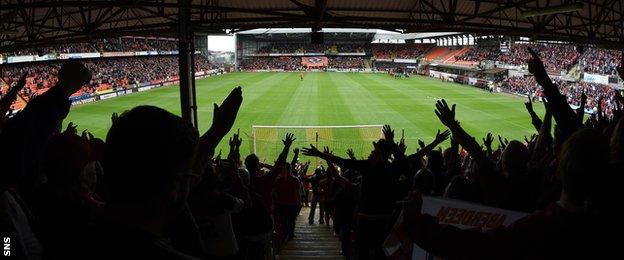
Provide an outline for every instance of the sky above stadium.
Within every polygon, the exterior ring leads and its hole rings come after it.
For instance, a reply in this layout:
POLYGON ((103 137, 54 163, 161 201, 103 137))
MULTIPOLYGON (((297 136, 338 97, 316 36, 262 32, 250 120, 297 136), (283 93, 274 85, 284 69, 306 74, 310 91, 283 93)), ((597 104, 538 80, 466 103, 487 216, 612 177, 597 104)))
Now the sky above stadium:
POLYGON ((233 52, 235 49, 235 45, 234 36, 230 35, 225 35, 227 36, 208 36, 208 49, 211 51, 229 52, 233 52))
MULTIPOLYGON (((445 32, 423 33, 413 33, 403 34, 396 32, 383 30, 357 29, 324 28, 323 32, 372 32, 376 33, 373 42, 385 42, 404 43, 404 39, 416 39, 436 36, 457 34, 457 32, 445 32)), ((218 36, 208 36, 208 48, 211 51, 226 52, 234 52, 235 48, 235 39, 233 35, 220 35, 218 36)), ((265 28, 263 29, 257 29, 245 31, 244 33, 256 34, 275 33, 303 33, 310 32, 311 28, 272 28, 274 29, 265 28)))

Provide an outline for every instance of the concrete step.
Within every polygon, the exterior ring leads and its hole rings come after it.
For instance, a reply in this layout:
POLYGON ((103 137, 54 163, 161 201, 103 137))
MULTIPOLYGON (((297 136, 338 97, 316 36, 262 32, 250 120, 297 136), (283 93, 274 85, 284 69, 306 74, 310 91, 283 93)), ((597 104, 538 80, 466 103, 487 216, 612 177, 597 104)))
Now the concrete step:
MULTIPOLYGON (((305 259, 338 260, 345 259, 340 254, 340 242, 338 236, 334 235, 333 229, 329 228, 324 224, 318 224, 318 222, 312 225, 308 225, 308 220, 309 208, 302 208, 301 212, 296 222, 295 236, 292 240, 288 242, 278 255, 276 259, 296 260, 305 259)), ((318 214, 316 218, 318 220, 318 214)))

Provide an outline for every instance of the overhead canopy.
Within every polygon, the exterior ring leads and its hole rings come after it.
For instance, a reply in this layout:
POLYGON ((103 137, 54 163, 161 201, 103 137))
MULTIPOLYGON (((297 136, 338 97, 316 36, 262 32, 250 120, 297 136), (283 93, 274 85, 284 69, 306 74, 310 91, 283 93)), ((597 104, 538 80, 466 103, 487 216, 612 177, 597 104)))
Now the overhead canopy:
MULTIPOLYGON (((592 44, 615 48, 621 47, 624 41, 623 0, 591 0, 577 1, 555 0, 522 0, 518 1, 496 0, 345 0, 192 0, 189 6, 191 10, 190 24, 195 32, 222 33, 228 28, 237 31, 258 28, 364 28, 394 30, 405 32, 470 32, 480 34, 498 34, 529 37, 534 40, 553 40, 592 44)), ((0 48, 5 49, 22 45, 43 44, 117 35, 176 35, 179 7, 178 0, 132 0, 109 1, 91 0, 85 1, 57 0, 0 0, 0 48)))

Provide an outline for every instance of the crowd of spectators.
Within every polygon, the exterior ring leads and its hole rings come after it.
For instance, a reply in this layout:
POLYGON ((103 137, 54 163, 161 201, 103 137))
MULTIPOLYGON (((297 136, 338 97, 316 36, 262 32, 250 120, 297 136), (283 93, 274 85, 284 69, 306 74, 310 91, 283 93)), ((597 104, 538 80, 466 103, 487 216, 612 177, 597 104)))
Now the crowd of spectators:
MULTIPOLYGON (((560 92, 565 95, 568 103, 572 105, 579 106, 581 105, 582 96, 585 95, 585 108, 591 111, 597 111, 600 103, 600 109, 605 112, 609 116, 613 114, 613 110, 617 107, 616 99, 617 95, 617 90, 610 86, 601 84, 585 82, 569 82, 559 79, 555 79, 554 82, 558 87, 560 92)), ((545 96, 540 87, 533 77, 522 77, 516 76, 507 78, 497 83, 497 85, 502 91, 530 96, 534 98, 544 98, 545 96)))
POLYGON ((289 71, 294 70, 298 70, 302 67, 301 62, 301 58, 295 57, 275 57, 269 58, 258 57, 243 59, 240 64, 240 70, 285 70, 289 71))
POLYGON ((397 58, 402 59, 412 59, 416 58, 425 53, 431 46, 430 44, 401 44, 379 43, 374 43, 376 44, 371 44, 372 54, 374 58, 379 59, 393 59, 397 58))
MULTIPOLYGON (((560 89, 552 81, 536 53, 528 65, 547 102, 544 117, 537 116, 530 102, 525 105, 535 130, 533 136, 511 141, 499 136, 497 146, 491 133, 481 143, 467 132, 457 118, 463 108, 442 100, 436 101, 434 113, 446 130, 439 129, 430 143, 419 141, 419 147, 409 149, 389 125, 383 126, 383 137, 372 144, 372 152, 365 158, 357 158, 352 151, 332 151, 326 147, 291 147, 297 136, 285 134, 281 152, 273 163, 263 163, 255 154, 241 155, 242 138, 237 134, 230 136, 227 156, 214 151, 232 129, 243 100, 242 87, 235 88, 220 105, 215 105, 212 125, 201 136, 190 123, 158 107, 141 105, 111 118, 111 127, 104 141, 84 132, 80 136, 72 123, 63 132, 59 127, 71 108, 67 99, 92 78, 89 69, 76 62, 68 62, 60 68, 55 86, 31 101, 24 110, 10 118, 5 118, 6 106, 14 97, 14 92, 1 99, 0 142, 0 189, 0 229, 11 238, 11 252, 17 259, 109 259, 122 257, 136 259, 272 259, 294 235, 294 224, 304 201, 304 188, 308 182, 312 189, 311 213, 318 205, 322 213, 318 223, 331 227, 341 240, 342 252, 347 259, 386 259, 382 245, 397 219, 401 219, 393 229, 404 234, 405 249, 411 250, 412 243, 443 259, 568 259, 613 257, 619 247, 609 245, 619 230, 612 227, 618 220, 616 191, 624 161, 624 118, 621 113, 624 99, 617 94, 614 114, 610 118, 599 112, 584 122, 583 113, 572 109, 560 89), (506 226, 497 226, 487 232, 477 228, 462 229, 446 224, 423 212, 423 195, 465 201, 531 214, 506 226), (305 155, 320 158, 326 166, 315 168, 312 177, 305 174, 311 163, 298 161, 299 152, 305 155), (451 145, 444 150, 435 148, 449 139, 451 145), (288 160, 291 149, 295 155, 288 160)), ((494 221, 484 216, 456 212, 456 221, 494 221)), ((18 79, 15 89, 23 87, 24 81, 18 79)), ((316 225, 316 219, 310 214, 309 224, 316 225)))
POLYGON ((500 52, 497 48, 493 47, 489 48, 471 47, 468 51, 460 55, 455 56, 455 60, 464 61, 479 62, 487 60, 496 60, 498 57, 500 52))
POLYGON ((364 69, 365 67, 365 63, 364 58, 360 57, 330 57, 328 63, 328 68, 341 69, 364 69))
MULTIPOLYGON (((558 75, 569 70, 574 66, 579 64, 583 72, 594 73, 606 75, 615 75, 618 62, 621 58, 621 51, 592 48, 588 48, 581 54, 575 46, 569 45, 538 43, 519 43, 511 45, 507 52, 501 52, 498 47, 470 47, 468 51, 454 57, 458 61, 480 62, 486 60, 499 62, 510 65, 525 66, 530 55, 527 49, 532 48, 542 54, 544 63, 549 73, 558 75)), ((394 44, 384 43, 362 44, 327 44, 323 45, 307 44, 275 43, 261 47, 257 54, 276 53, 325 53, 329 54, 361 52, 370 53, 374 59, 414 59, 425 53, 432 46, 428 44, 394 44)))
MULTIPOLYGON (((473 46, 466 52, 460 55, 455 56, 456 60, 463 61, 479 62, 487 60, 492 61, 498 61, 504 64, 514 65, 519 66, 526 65, 530 54, 527 48, 531 48, 536 51, 540 52, 543 57, 544 64, 549 72, 558 74, 563 71, 567 71, 579 62, 580 55, 575 46, 567 45, 552 44, 536 43, 524 44, 514 44, 509 48, 507 52, 503 52, 497 47, 483 47, 473 46)), ((598 56, 593 56, 589 55, 587 59, 602 59, 598 56)))
POLYGON ((583 53, 579 59, 579 64, 583 72, 606 75, 617 75, 617 70, 618 64, 622 57, 622 51, 611 50, 592 48, 587 48, 583 53))
POLYGON ((549 72, 559 74, 563 71, 569 71, 574 66, 578 64, 582 72, 613 76, 617 75, 617 67, 622 56, 622 51, 593 48, 579 48, 569 45, 534 43, 530 44, 515 44, 510 47, 508 52, 502 52, 496 47, 471 47, 467 52, 456 56, 456 60, 463 61, 479 62, 487 60, 492 61, 498 61, 505 64, 520 66, 525 64, 530 55, 527 49, 531 48, 542 53, 545 66, 549 72))
POLYGON ((274 43, 260 47, 256 54, 278 53, 282 53, 286 54, 291 53, 341 53, 370 52, 370 47, 366 45, 362 44, 354 44, 350 43, 340 44, 307 44, 285 43, 274 43))
POLYGON ((132 37, 120 37, 118 38, 109 38, 95 39, 88 42, 56 44, 44 47, 23 48, 12 52, 0 53, 4 56, 41 55, 51 54, 70 53, 110 52, 124 52, 147 51, 177 51, 177 40, 171 39, 146 38, 132 37))
POLYGON ((541 53, 546 69, 550 72, 554 72, 558 74, 562 71, 568 71, 572 66, 576 65, 579 55, 575 46, 569 45, 534 43, 530 44, 515 44, 511 46, 507 52, 502 52, 495 60, 506 64, 517 65, 525 65, 530 56, 528 49, 529 48, 541 53))
MULTIPOLYGON (((240 65, 240 70, 247 70, 251 71, 256 70, 282 70, 291 71, 303 69, 301 62, 301 58, 295 57, 274 57, 272 58, 258 57, 243 59, 240 65)), ((364 69, 365 65, 364 58, 360 57, 328 57, 328 64, 327 68, 338 69, 364 69)))
MULTIPOLYGON (((149 82, 157 80, 168 80, 178 75, 178 60, 177 56, 144 56, 146 57, 113 58, 86 60, 82 63, 92 72, 92 77, 90 81, 82 87, 78 94, 87 93, 92 93, 98 90, 113 88, 129 87, 137 83, 149 82)), ((27 102, 31 96, 41 94, 56 84, 56 76, 61 63, 54 62, 52 63, 19 63, 3 67, 2 72, 3 82, 11 82, 16 83, 21 76, 27 75, 26 81, 26 85, 19 93, 20 97, 27 102)), ((217 68, 204 57, 200 55, 195 55, 195 71, 205 71, 217 68)), ((8 91, 8 86, 3 86, 6 84, 0 84, 0 97, 8 91)))
MULTIPOLYGON (((274 53, 302 53, 306 52, 306 48, 302 45, 301 44, 283 43, 275 43, 267 45, 266 45, 258 49, 257 53, 259 54, 274 53)), ((307 47, 311 48, 311 45, 307 47)))

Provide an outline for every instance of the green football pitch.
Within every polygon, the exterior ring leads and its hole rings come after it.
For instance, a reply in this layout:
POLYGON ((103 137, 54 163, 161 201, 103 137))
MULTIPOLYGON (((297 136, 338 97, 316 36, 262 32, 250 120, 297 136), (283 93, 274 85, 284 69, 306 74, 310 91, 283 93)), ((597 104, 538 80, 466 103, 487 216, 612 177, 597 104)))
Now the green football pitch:
MULTIPOLYGON (((396 79, 385 74, 345 73, 318 73, 305 73, 304 79, 300 80, 298 73, 234 73, 198 80, 196 85, 197 93, 199 128, 202 133, 208 128, 212 119, 212 104, 221 102, 234 86, 242 86, 244 100, 231 134, 239 128, 244 140, 241 152, 244 156, 253 150, 252 125, 309 126, 375 125, 390 124, 395 130, 395 135, 399 137, 404 130, 409 153, 416 151, 418 138, 428 143, 433 139, 437 130, 445 128, 434 114, 435 101, 444 98, 447 102, 457 104, 457 118, 463 127, 479 141, 489 132, 511 139, 521 140, 535 132, 523 105, 524 99, 513 96, 486 92, 475 88, 424 77, 415 77, 404 79, 396 79)), ((96 136, 104 138, 111 124, 110 117, 113 112, 120 113, 138 105, 154 105, 180 115, 178 87, 171 86, 73 107, 64 123, 72 122, 78 125, 79 132, 86 128, 96 136)), ((344 156, 347 147, 353 144, 357 156, 364 157, 373 145, 359 143, 367 142, 358 131, 324 130, 319 142, 318 135, 304 129, 295 131, 297 141, 294 146, 303 146, 312 143, 331 146, 335 153, 344 156)), ((255 144, 261 158, 272 161, 280 149, 284 130, 274 130, 262 135, 273 135, 273 141, 255 144)), ((226 138, 218 148, 224 155, 228 153, 226 138)), ((539 116, 543 113, 542 105, 534 104, 539 116)))

